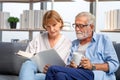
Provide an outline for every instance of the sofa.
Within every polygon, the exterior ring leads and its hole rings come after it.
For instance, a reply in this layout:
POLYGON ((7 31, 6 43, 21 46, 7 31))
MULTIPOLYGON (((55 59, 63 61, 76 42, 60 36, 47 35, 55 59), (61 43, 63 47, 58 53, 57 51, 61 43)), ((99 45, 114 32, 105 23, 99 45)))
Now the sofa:
POLYGON ((19 80, 18 77, 21 66, 24 61, 28 59, 27 58, 20 56, 16 55, 16 53, 20 50, 26 51, 25 50, 27 46, 27 43, 18 43, 4 42, 0 42, 0 80, 19 80))
MULTIPOLYGON (((0 42, 0 80, 19 80, 18 77, 21 66, 23 62, 27 60, 27 58, 20 56, 16 55, 16 51, 17 52, 20 50, 26 51, 25 50, 27 46, 27 43, 16 43, 4 42, 0 42)), ((120 43, 113 43, 119 59, 120 61, 120 43)), ((120 80, 120 67, 116 73, 115 72, 116 78, 116 80, 120 80)))

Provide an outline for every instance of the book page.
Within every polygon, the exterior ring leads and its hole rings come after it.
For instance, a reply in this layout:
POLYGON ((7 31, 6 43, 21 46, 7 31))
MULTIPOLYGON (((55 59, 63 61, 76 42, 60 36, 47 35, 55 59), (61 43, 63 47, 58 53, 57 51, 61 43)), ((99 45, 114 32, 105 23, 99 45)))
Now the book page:
POLYGON ((30 59, 33 60, 37 65, 40 72, 42 72, 45 65, 47 64, 54 65, 65 66, 65 64, 61 57, 60 57, 58 52, 57 51, 53 49, 49 49, 49 50, 42 51, 38 53, 30 59))
POLYGON ((24 51, 19 50, 16 54, 24 57, 31 58, 33 57, 31 56, 35 55, 33 53, 29 53, 24 51))

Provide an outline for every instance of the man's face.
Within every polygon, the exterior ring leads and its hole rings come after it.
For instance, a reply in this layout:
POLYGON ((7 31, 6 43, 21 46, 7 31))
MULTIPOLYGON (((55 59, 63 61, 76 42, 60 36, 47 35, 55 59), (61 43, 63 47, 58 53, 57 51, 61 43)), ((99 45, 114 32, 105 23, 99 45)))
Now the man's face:
POLYGON ((77 38, 81 40, 92 37, 93 28, 94 27, 90 25, 92 24, 88 24, 88 18, 84 16, 80 17, 79 17, 75 19, 75 24, 74 24, 77 38))

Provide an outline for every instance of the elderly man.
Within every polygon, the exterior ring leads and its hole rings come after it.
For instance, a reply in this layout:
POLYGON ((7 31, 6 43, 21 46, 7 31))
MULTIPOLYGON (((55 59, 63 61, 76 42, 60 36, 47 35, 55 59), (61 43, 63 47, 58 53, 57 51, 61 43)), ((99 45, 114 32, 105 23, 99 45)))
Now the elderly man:
POLYGON ((80 12, 75 18, 75 23, 73 25, 75 29, 76 33, 77 39, 73 41, 72 46, 71 52, 70 56, 68 60, 69 64, 69 67, 53 66, 49 67, 49 68, 46 75, 46 80, 116 80, 114 72, 118 69, 119 65, 118 57, 117 56, 114 48, 112 43, 108 37, 102 34, 96 34, 94 31, 94 26, 95 18, 91 13, 85 12, 80 12), (76 51, 79 52, 76 54, 83 54, 85 57, 82 58, 78 65, 73 61, 73 56, 76 51))

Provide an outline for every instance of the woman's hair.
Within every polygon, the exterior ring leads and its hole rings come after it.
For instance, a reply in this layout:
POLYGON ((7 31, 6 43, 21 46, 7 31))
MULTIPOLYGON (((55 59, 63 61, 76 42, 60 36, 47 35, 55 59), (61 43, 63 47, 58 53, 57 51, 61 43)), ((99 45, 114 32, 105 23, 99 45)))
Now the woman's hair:
POLYGON ((45 27, 48 23, 49 19, 53 20, 54 21, 60 22, 61 24, 61 30, 64 24, 63 21, 61 17, 58 13, 59 12, 57 12, 54 10, 50 10, 46 12, 43 17, 43 21, 42 25, 45 30, 47 28, 45 27))
POLYGON ((95 22, 95 16, 88 12, 82 12, 78 14, 75 18, 81 17, 84 16, 88 18, 88 24, 94 24, 95 22))

